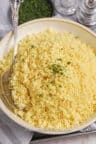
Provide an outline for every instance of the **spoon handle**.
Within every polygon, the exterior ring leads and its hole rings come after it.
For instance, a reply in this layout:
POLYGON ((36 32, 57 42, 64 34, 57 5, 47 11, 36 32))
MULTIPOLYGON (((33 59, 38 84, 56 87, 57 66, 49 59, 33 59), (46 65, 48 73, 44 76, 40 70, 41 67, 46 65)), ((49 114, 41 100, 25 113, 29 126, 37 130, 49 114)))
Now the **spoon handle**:
POLYGON ((14 51, 13 60, 16 55, 17 53, 17 44, 16 46, 17 39, 18 25, 19 14, 19 10, 21 2, 23 2, 23 0, 10 0, 10 2, 12 13, 12 21, 13 27, 14 41, 14 51))

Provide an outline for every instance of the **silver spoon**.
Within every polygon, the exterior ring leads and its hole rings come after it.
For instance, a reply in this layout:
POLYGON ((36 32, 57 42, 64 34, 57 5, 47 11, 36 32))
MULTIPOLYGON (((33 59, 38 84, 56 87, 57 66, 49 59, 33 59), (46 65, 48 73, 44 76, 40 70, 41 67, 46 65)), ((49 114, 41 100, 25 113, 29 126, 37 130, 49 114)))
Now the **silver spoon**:
POLYGON ((13 61, 17 53, 17 43, 16 45, 17 39, 17 35, 18 25, 19 11, 20 6, 21 2, 25 1, 23 0, 10 0, 10 2, 12 13, 12 19, 13 27, 14 41, 14 50, 13 61))
POLYGON ((16 45, 17 40, 17 36, 18 30, 17 31, 18 25, 18 19, 19 13, 20 3, 24 1, 22 0, 10 0, 10 2, 12 13, 12 20, 13 26, 14 42, 13 47, 14 49, 12 62, 9 68, 2 74, 0 84, 1 92, 1 96, 3 100, 8 106, 12 111, 14 107, 14 105, 13 100, 12 100, 10 87, 9 83, 9 79, 11 75, 13 67, 14 61, 15 63, 15 59, 17 52, 17 43, 16 45))

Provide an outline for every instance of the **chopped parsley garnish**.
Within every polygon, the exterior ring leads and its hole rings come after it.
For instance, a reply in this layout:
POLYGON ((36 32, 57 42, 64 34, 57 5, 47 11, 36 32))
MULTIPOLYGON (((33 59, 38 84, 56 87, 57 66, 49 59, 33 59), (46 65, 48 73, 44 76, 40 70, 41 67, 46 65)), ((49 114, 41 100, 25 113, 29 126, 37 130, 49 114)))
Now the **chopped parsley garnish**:
POLYGON ((39 97, 42 97, 43 95, 44 94, 39 94, 39 97))
POLYGON ((31 45, 31 48, 35 48, 35 46, 33 45, 31 45))
POLYGON ((59 61, 62 61, 62 59, 60 58, 56 59, 59 61))
POLYGON ((53 86, 55 83, 54 79, 53 81, 50 81, 50 82, 53 86))
POLYGON ((51 68, 54 75, 55 74, 59 74, 63 75, 63 71, 64 69, 61 65, 57 64, 52 64, 51 68))
POLYGON ((67 65, 70 65, 72 63, 69 61, 68 60, 67 65))

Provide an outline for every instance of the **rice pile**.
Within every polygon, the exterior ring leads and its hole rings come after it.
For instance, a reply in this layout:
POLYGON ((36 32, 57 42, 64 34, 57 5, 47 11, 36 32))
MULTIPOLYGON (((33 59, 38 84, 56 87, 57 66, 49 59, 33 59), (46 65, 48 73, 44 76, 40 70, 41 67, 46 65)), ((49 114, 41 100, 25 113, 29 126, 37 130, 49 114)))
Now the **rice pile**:
POLYGON ((37 34, 25 37, 18 45, 18 53, 16 59, 16 63, 15 63, 10 83, 12 91, 12 96, 15 106, 16 104, 16 109, 13 111, 18 115, 22 118, 22 119, 36 127, 50 129, 57 129, 61 130, 71 128, 80 125, 88 120, 92 116, 96 113, 96 58, 95 54, 90 46, 83 42, 77 37, 70 33, 61 32, 57 32, 53 30, 46 30, 37 34))

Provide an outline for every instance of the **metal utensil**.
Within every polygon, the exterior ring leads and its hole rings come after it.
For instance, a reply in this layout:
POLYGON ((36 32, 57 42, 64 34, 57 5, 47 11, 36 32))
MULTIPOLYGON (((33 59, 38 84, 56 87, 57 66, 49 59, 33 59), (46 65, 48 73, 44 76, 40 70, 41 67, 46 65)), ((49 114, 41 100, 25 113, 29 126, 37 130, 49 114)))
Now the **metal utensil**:
POLYGON ((14 104, 11 97, 11 93, 9 83, 9 79, 11 75, 13 67, 14 61, 15 63, 15 59, 17 52, 17 43, 16 45, 17 40, 17 36, 18 28, 17 30, 18 26, 18 19, 19 13, 20 3, 23 1, 21 0, 10 0, 10 4, 12 13, 12 17, 13 31, 14 38, 13 49, 14 47, 13 51, 14 49, 13 54, 12 62, 9 68, 2 74, 1 79, 1 92, 3 97, 6 95, 8 98, 8 105, 10 106, 11 110, 13 110, 14 104), (12 104, 13 102, 13 106, 12 104))
POLYGON ((10 2, 12 13, 12 21, 13 27, 14 41, 14 52, 13 59, 14 59, 17 53, 17 47, 16 43, 17 39, 17 33, 18 25, 19 11, 20 6, 21 2, 25 1, 23 0, 10 0, 10 2))

